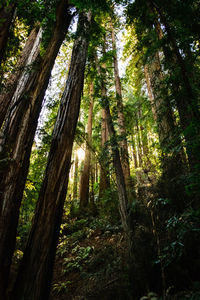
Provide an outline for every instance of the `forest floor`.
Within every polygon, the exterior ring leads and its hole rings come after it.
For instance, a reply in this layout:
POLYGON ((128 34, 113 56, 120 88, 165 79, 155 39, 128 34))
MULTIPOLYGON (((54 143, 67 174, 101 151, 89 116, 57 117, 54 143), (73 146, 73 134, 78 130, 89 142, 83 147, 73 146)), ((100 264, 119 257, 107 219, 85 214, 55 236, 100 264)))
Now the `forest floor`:
MULTIPOLYGON (((195 288, 189 289, 186 287, 180 290, 170 286, 166 291, 166 295, 164 299, 161 295, 157 296, 154 292, 150 292, 146 296, 145 281, 140 284, 140 292, 141 297, 132 297, 133 287, 130 286, 129 269, 128 262, 126 237, 123 232, 121 225, 115 220, 109 220, 104 217, 92 217, 65 217, 61 226, 61 233, 58 244, 50 299, 55 300, 149 300, 200 300, 200 291, 198 281, 195 288), (172 288, 175 292, 170 295, 172 288)), ((145 236, 148 237, 146 230, 141 226, 135 228, 137 234, 134 237, 135 243, 139 237, 139 250, 137 264, 140 265, 141 261, 140 257, 148 257, 147 248, 152 249, 151 240, 145 240, 145 236)), ((12 272, 11 289, 16 275, 20 260, 22 258, 23 252, 18 248, 15 253, 14 262, 12 272)), ((147 269, 145 269, 146 275, 148 274, 147 269)))
MULTIPOLYGON (((58 244, 51 295, 51 300, 128 300, 133 299, 131 295, 131 288, 129 282, 128 270, 127 247, 125 236, 120 225, 105 219, 91 217, 85 218, 78 218, 68 219, 63 222, 60 239, 58 244)), ((200 292, 185 289, 187 290, 178 291, 174 294, 165 297, 166 300, 200 300, 200 292)), ((157 296, 154 292, 150 292, 147 296, 144 289, 143 297, 133 300, 159 300, 164 299, 161 295, 157 296)))
POLYGON ((63 226, 62 232, 57 251, 57 255, 54 272, 54 276, 52 288, 52 300, 92 300, 128 299, 127 291, 129 290, 128 283, 125 248, 125 239, 120 226, 112 225, 108 222, 104 220, 91 218, 78 220, 77 218, 71 220, 69 224, 63 226))

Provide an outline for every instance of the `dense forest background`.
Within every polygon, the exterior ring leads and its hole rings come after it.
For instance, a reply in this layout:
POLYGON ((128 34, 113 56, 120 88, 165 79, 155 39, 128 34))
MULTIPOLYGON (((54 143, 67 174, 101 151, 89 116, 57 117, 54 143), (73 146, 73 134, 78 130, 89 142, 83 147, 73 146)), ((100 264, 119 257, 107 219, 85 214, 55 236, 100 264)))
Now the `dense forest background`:
POLYGON ((199 300, 200 296, 200 96, 199 78, 200 74, 200 0, 134 0, 100 0, 70 0, 2 0, 0 6, 0 299, 4 300, 121 299, 162 299, 199 300))

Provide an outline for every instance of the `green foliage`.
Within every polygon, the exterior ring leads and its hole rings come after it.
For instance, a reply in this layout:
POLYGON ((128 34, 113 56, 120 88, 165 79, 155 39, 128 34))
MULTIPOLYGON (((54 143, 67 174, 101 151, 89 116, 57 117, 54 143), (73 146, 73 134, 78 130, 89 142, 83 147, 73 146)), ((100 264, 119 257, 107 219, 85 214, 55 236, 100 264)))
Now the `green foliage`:
POLYGON ((97 205, 99 209, 100 216, 101 216, 108 219, 111 222, 115 223, 119 221, 119 215, 118 202, 118 198, 117 191, 111 188, 105 190, 103 195, 99 204, 99 206, 97 202, 97 205))
MULTIPOLYGON (((200 234, 200 221, 199 223, 200 210, 189 210, 180 215, 175 215, 170 218, 166 222, 166 234, 171 237, 170 242, 162 249, 160 258, 156 262, 160 264, 161 260, 165 268, 174 263, 178 263, 183 261, 185 256, 188 255, 187 251, 189 250, 188 243, 192 243, 199 238, 200 234), (190 240, 190 235, 192 237, 190 240), (194 241, 192 242, 192 238, 194 241)), ((192 245, 189 246, 190 248, 192 245)))
POLYGON ((72 3, 76 7, 80 10, 88 10, 90 9, 95 12, 102 11, 106 12, 110 10, 111 1, 102 0, 98 1, 92 0, 86 0, 82 1, 78 0, 73 0, 72 3))
POLYGON ((72 254, 75 254, 75 258, 74 256, 70 258, 64 258, 64 273, 66 273, 70 272, 74 270, 82 271, 82 270, 84 263, 88 258, 94 249, 94 248, 89 246, 85 247, 81 247, 78 245, 73 248, 72 250, 72 254))
POLYGON ((67 281, 65 282, 61 282, 53 284, 52 291, 57 295, 59 295, 67 292, 68 289, 71 284, 71 281, 67 281))

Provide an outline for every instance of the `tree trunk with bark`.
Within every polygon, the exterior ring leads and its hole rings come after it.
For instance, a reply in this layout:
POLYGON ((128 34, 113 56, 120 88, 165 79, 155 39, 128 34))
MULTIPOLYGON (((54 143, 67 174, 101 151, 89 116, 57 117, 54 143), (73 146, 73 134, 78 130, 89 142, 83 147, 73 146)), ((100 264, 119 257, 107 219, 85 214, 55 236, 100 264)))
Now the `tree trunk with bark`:
POLYGON ((136 170, 138 167, 137 150, 136 152, 136 149, 135 138, 136 137, 132 136, 132 149, 134 164, 136 170))
POLYGON ((35 216, 22 261, 13 293, 13 299, 18 300, 24 299, 35 300, 49 299, 50 287, 52 276, 53 267, 61 222, 64 203, 66 196, 69 172, 71 164, 71 154, 80 107, 81 94, 83 90, 84 74, 87 52, 91 17, 91 13, 81 13, 79 17, 79 22, 76 39, 73 48, 70 68, 65 89, 62 96, 60 107, 54 129, 46 170, 37 205, 35 216))
POLYGON ((149 6, 151 11, 152 11, 159 16, 155 18, 155 26, 159 39, 162 40, 163 36, 162 27, 158 19, 159 17, 161 22, 164 26, 166 30, 168 44, 163 44, 163 50, 165 57, 169 64, 169 65, 174 66, 169 71, 173 79, 174 73, 174 67, 176 68, 176 73, 178 72, 179 76, 176 76, 176 81, 173 81, 172 87, 172 91, 180 117, 180 121, 186 143, 186 149, 189 163, 191 171, 196 173, 197 169, 200 169, 200 157, 199 153, 200 139, 200 114, 198 102, 198 96, 191 80, 192 76, 190 75, 191 71, 187 68, 185 58, 181 53, 173 34, 173 33, 164 12, 162 10, 153 0, 149 0, 149 6))
MULTIPOLYGON (((108 147, 106 143, 108 140, 108 130, 106 122, 106 113, 104 108, 102 108, 102 112, 101 129, 101 145, 103 153, 103 159, 101 160, 100 167, 100 174, 99 193, 99 199, 101 199, 108 188, 110 188, 110 183, 109 168, 108 159, 108 155, 107 150, 108 152, 108 147)), ((101 93, 102 91, 102 96, 106 94, 106 90, 105 89, 103 90, 102 88, 101 93)))
POLYGON ((149 96, 151 99, 154 116, 156 120, 158 132, 159 139, 162 152, 161 160, 163 171, 163 182, 162 189, 166 196, 172 198, 176 202, 176 206, 180 208, 183 206, 183 202, 181 201, 181 197, 186 198, 184 195, 184 185, 177 184, 172 189, 172 182, 180 181, 179 177, 185 173, 185 168, 183 164, 185 154, 182 145, 180 138, 178 135, 174 117, 172 109, 168 100, 166 96, 167 94, 167 89, 164 84, 164 77, 162 73, 160 61, 158 53, 153 57, 151 64, 144 68, 145 74, 147 81, 149 96), (178 151, 174 150, 176 146, 181 149, 178 151), (174 195, 173 190, 176 190, 174 195), (178 192, 179 196, 177 196, 177 190, 178 192))
POLYGON ((12 23, 13 18, 15 9, 15 1, 12 1, 12 3, 8 4, 5 3, 4 5, 0 4, 0 67, 3 59, 4 59, 4 55, 6 46, 8 39, 10 27, 12 23))
POLYGON ((9 119, 6 122, 4 129, 0 155, 2 160, 0 168, 0 183, 1 188, 0 199, 1 206, 0 217, 0 283, 1 288, 0 293, 0 298, 4 299, 4 293, 7 285, 11 261, 14 250, 19 213, 22 198, 28 171, 31 151, 40 111, 41 111, 43 98, 47 87, 54 62, 60 47, 65 37, 69 25, 71 21, 71 15, 68 14, 68 6, 67 1, 63 0, 58 3, 56 17, 56 23, 53 31, 52 36, 41 64, 38 69, 33 71, 31 78, 28 82, 17 104, 10 113, 9 119))
POLYGON ((93 114, 94 98, 93 100, 94 86, 92 82, 90 85, 90 102, 88 118, 87 131, 87 139, 85 157, 84 166, 83 171, 81 176, 80 187, 80 209, 83 209, 87 207, 88 206, 89 194, 89 184, 90 170, 90 166, 91 156, 90 147, 92 139, 92 124, 93 114))
POLYGON ((121 83, 119 73, 118 62, 117 53, 116 40, 115 33, 112 21, 112 19, 110 23, 111 25, 112 45, 112 47, 114 51, 113 59, 114 67, 114 73, 115 85, 116 95, 117 105, 118 117, 119 133, 121 138, 122 138, 120 142, 119 141, 120 149, 120 154, 123 171, 124 176, 126 184, 128 190, 131 188, 130 173, 129 157, 128 150, 128 145, 126 136, 127 136, 125 123, 125 119, 123 109, 123 103, 122 94, 121 83))
POLYGON ((146 170, 150 170, 151 164, 149 157, 149 152, 148 141, 147 132, 144 127, 144 126, 141 125, 142 119, 143 118, 141 106, 138 109, 138 122, 140 123, 139 128, 141 135, 142 154, 143 160, 143 165, 146 170))
POLYGON ((117 186, 119 201, 119 210, 121 218, 122 225, 127 237, 129 248, 128 250, 130 255, 131 251, 132 237, 129 218, 128 213, 128 200, 125 181, 119 152, 119 146, 117 142, 116 132, 115 131, 109 106, 109 102, 107 96, 107 91, 104 79, 105 77, 105 67, 101 68, 98 62, 97 65, 97 70, 100 77, 100 82, 102 93, 102 105, 105 112, 106 123, 107 123, 110 138, 113 162, 114 167, 116 176, 117 186))
POLYGON ((139 124, 137 116, 136 117, 136 129, 137 141, 137 145, 138 161, 138 166, 141 167, 142 167, 142 162, 143 164, 142 157, 143 155, 142 150, 141 135, 139 127, 139 124))
MULTIPOLYGON (((23 89, 25 85, 25 81, 27 82, 29 77, 32 73, 31 70, 32 66, 37 59, 39 54, 40 39, 41 31, 39 34, 39 24, 31 32, 27 40, 23 50, 17 63, 15 69, 14 73, 7 79, 6 85, 3 89, 0 95, 0 128, 1 128, 5 118, 7 111, 12 100, 13 96, 16 90, 16 94, 19 99, 20 95, 19 88, 23 89), (16 89, 18 85, 18 91, 16 89)), ((10 107, 11 111, 14 108, 10 107)), ((18 101, 15 99, 15 103, 18 101)))

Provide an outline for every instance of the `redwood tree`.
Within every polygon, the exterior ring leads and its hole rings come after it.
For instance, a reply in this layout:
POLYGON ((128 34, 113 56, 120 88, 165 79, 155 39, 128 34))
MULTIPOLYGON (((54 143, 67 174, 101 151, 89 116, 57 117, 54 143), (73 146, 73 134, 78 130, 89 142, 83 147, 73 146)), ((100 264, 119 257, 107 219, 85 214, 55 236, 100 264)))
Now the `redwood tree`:
MULTIPOLYGON (((28 79, 31 75, 30 69, 32 68, 32 64, 37 60, 39 53, 40 40, 39 25, 36 25, 31 32, 27 40, 23 50, 19 58, 14 71, 10 76, 6 82, 6 84, 2 91, 0 95, 0 129, 5 119, 6 113, 12 100, 14 93, 16 92, 16 98, 20 98, 20 93, 19 89, 23 90, 23 88, 25 85, 25 80, 28 81, 28 79), (18 85, 18 91, 16 89, 18 85)), ((15 107, 18 103, 13 103, 15 107)), ((14 109, 11 105, 10 110, 14 109)))
POLYGON ((125 125, 125 121, 122 95, 121 82, 119 74, 118 62, 117 53, 116 41, 115 32, 112 20, 111 21, 111 30, 112 42, 112 46, 114 53, 113 57, 115 86, 117 105, 118 115, 119 133, 121 137, 120 146, 120 154, 124 176, 126 184, 128 191, 130 188, 130 171, 129 160, 128 147, 126 129, 125 125))
POLYGON ((45 174, 38 201, 33 223, 24 254, 13 293, 13 299, 49 299, 50 287, 57 244, 64 203, 66 195, 69 172, 71 164, 71 155, 77 121, 79 113, 81 96, 83 88, 84 74, 87 52, 89 36, 89 31, 91 20, 91 12, 87 13, 80 13, 76 38, 73 48, 70 68, 65 89, 62 96, 61 103, 55 126, 45 174))
POLYGON ((40 64, 38 68, 33 70, 31 77, 27 83, 22 94, 18 100, 18 104, 14 107, 6 121, 1 142, 1 149, 0 156, 2 160, 0 171, 0 184, 1 188, 0 199, 0 267, 1 271, 0 276, 0 297, 4 300, 4 295, 8 280, 12 256, 14 251, 19 212, 21 202, 29 166, 30 155, 39 115, 42 107, 42 103, 49 80, 52 68, 59 49, 64 39, 72 17, 68 11, 68 4, 66 0, 62 0, 57 4, 56 17, 56 23, 52 35, 45 53, 44 57, 40 59, 40 64))

